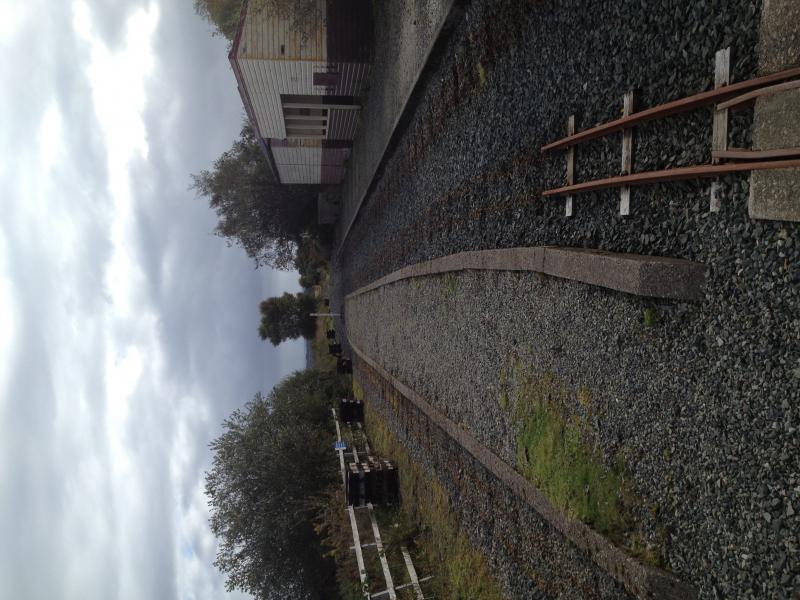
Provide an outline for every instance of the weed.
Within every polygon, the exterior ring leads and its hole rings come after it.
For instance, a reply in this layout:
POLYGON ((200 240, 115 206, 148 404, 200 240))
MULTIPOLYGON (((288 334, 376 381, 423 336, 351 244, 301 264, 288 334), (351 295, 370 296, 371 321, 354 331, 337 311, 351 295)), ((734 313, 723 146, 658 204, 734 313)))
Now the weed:
MULTIPOLYGON (((613 538, 620 539, 627 528, 627 518, 623 501, 626 496, 624 488, 624 462, 620 457, 612 468, 606 467, 599 452, 586 442, 584 421, 577 416, 569 416, 565 408, 571 400, 566 389, 556 383, 555 379, 549 372, 536 377, 531 369, 526 369, 518 362, 514 366, 516 401, 514 419, 517 432, 517 468, 523 475, 534 483, 559 509, 613 538)), ((577 401, 589 411, 591 406, 591 393, 586 387, 577 392, 577 401)))
POLYGON ((476 68, 478 79, 478 86, 481 91, 485 87, 487 79, 487 73, 485 67, 481 63, 477 63, 476 68))
POLYGON ((356 400, 363 402, 364 398, 364 392, 362 387, 357 377, 353 377, 352 380, 353 395, 356 400))
POLYGON ((643 313, 643 319, 645 328, 650 328, 655 327, 658 323, 658 316, 656 310, 652 308, 646 308, 643 313))
POLYGON ((591 406, 592 398, 591 392, 586 386, 581 386, 577 392, 577 396, 578 400, 583 407, 587 413, 591 412, 592 404, 591 406))
POLYGON ((502 389, 500 393, 498 402, 502 410, 507 410, 509 403, 509 396, 507 390, 502 389))
POLYGON ((458 279, 455 273, 450 272, 445 274, 442 279, 444 285, 445 291, 444 293, 445 297, 454 297, 458 289, 458 279))

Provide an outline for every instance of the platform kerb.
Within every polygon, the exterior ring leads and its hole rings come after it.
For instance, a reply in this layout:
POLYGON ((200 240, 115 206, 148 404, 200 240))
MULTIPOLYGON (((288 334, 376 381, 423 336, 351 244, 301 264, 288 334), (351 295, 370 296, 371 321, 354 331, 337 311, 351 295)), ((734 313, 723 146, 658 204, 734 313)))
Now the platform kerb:
POLYGON ((582 282, 640 296, 661 298, 699 300, 703 298, 707 268, 702 264, 682 259, 606 252, 598 250, 586 249, 547 247, 545 251, 545 257, 542 272, 548 275, 582 282))
MULTIPOLYGON (((800 4, 795 0, 767 0, 763 3, 759 45, 759 65, 761 73, 769 73, 800 64, 800 4)), ((757 98, 755 108, 753 130, 753 149, 758 150, 797 147, 800 143, 800 90, 792 90, 772 96, 757 98)), ((800 168, 780 171, 752 172, 748 207, 750 218, 800 222, 800 168)))

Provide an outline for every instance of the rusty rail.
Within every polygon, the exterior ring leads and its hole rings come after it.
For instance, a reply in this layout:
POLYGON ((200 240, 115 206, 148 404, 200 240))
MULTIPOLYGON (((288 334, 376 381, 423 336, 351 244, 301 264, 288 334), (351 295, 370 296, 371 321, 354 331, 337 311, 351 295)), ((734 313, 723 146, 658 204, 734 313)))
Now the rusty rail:
POLYGON ((542 152, 565 148, 635 126, 654 119, 667 117, 717 103, 736 94, 777 83, 800 76, 800 66, 790 69, 721 87, 650 108, 610 122, 599 125, 550 143, 541 148, 542 152))
POLYGON ((645 172, 596 180, 543 191, 543 196, 559 196, 587 192, 616 187, 623 185, 635 186, 663 182, 685 180, 714 177, 736 172, 747 171, 792 168, 800 168, 800 159, 791 159, 787 160, 734 163, 719 165, 707 165, 687 167, 645 172))
POLYGON ((722 110, 737 107, 743 104, 751 102, 759 97, 776 94, 794 89, 800 88, 800 80, 794 80, 758 89, 727 100, 718 104, 717 110, 722 110))
POLYGON ((712 151, 712 158, 716 159, 733 160, 754 161, 780 159, 800 158, 800 148, 790 148, 763 150, 755 150, 736 148, 732 148, 722 151, 712 151))

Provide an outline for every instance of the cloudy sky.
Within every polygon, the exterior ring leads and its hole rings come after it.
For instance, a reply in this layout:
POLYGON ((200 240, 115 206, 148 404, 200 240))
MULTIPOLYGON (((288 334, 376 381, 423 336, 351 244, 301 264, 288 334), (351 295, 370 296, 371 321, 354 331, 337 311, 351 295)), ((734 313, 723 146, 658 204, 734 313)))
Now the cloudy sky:
POLYGON ((191 174, 207 167, 236 137, 243 111, 227 61, 225 41, 210 36, 209 26, 193 14, 192 0, 0 0, 0 309, 0 599, 136 600, 230 598, 212 564, 216 547, 208 528, 202 474, 209 464, 208 442, 219 432, 219 423, 235 408, 304 363, 301 344, 284 344, 277 351, 256 336, 259 299, 296 288, 296 275, 256 270, 244 253, 211 235, 216 216, 188 188, 191 174))

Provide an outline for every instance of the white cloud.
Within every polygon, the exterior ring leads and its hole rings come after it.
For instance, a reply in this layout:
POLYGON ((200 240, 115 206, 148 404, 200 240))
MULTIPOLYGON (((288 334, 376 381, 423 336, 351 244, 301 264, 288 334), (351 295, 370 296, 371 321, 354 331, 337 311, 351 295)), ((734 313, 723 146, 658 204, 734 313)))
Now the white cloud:
POLYGON ((8 265, 9 250, 7 240, 0 229, 0 403, 8 399, 7 388, 10 371, 13 367, 12 360, 12 353, 18 333, 15 324, 18 314, 13 286, 9 273, 8 265))
POLYGON ((14 38, 21 29, 28 14, 23 3, 13 0, 0 0, 0 47, 12 44, 14 38))
POLYGON ((0 162, 0 449, 0 482, 14 493, 0 494, 0 530, 15 543, 0 545, 0 598, 87 600, 174 598, 204 600, 244 597, 225 593, 222 578, 212 566, 217 543, 208 529, 202 472, 210 458, 206 444, 218 431, 221 418, 302 361, 302 345, 283 348, 280 356, 254 338, 261 282, 271 294, 296 285, 296 275, 269 276, 208 233, 214 216, 185 190, 189 172, 205 167, 236 135, 241 108, 232 78, 223 97, 207 75, 182 68, 196 59, 190 48, 204 48, 204 67, 229 76, 222 42, 208 38, 205 24, 191 14, 191 3, 156 0, 145 6, 132 2, 120 13, 112 0, 76 0, 73 4, 0 0, 0 46, 10 49, 0 67, 0 96, 0 156, 12 158, 0 162), (228 123, 198 130, 210 109, 232 115, 228 123), (163 147, 186 131, 195 136, 191 156, 178 143, 163 147), (15 38, 35 40, 28 46, 8 43, 15 38), (171 30, 163 31, 165 13, 171 15, 171 30), (178 45, 153 50, 166 39, 178 45), (176 85, 175 73, 187 78, 176 85), (168 57, 172 71, 163 73, 168 57), (196 108, 200 95, 206 108, 196 108))

